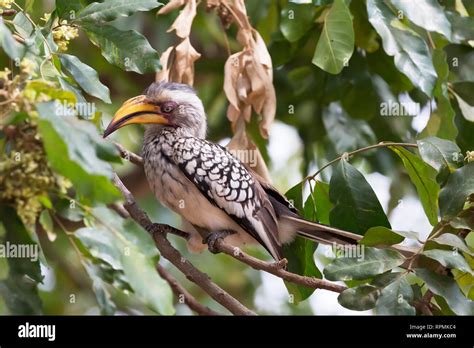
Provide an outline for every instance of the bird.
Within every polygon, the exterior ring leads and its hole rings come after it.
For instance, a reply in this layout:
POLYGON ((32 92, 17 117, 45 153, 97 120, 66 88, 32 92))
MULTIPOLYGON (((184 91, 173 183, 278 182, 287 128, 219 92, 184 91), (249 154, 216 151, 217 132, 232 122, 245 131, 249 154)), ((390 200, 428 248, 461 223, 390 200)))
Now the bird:
POLYGON ((188 249, 193 252, 198 252, 208 249, 214 253, 218 253, 217 240, 223 239, 231 245, 237 247, 253 244, 261 244, 275 261, 283 260, 283 246, 292 242, 297 235, 322 244, 356 244, 363 236, 304 219, 285 196, 221 145, 206 140, 207 126, 207 118, 203 104, 193 87, 185 84, 170 82, 154 82, 140 95, 125 101, 115 114, 104 132, 104 138, 123 127, 132 124, 145 124, 146 128, 143 141, 142 153, 146 178, 152 191, 161 203, 182 217, 185 223, 188 249))

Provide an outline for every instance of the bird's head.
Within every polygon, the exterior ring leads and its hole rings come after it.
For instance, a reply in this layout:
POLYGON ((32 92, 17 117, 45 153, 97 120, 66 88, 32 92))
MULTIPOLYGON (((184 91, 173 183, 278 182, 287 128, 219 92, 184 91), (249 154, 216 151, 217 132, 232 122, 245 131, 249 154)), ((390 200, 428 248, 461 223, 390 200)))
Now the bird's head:
POLYGON ((106 137, 121 127, 131 124, 151 124, 159 127, 181 129, 184 133, 201 138, 205 137, 207 124, 203 104, 193 88, 187 85, 178 83, 158 82, 160 83, 152 83, 143 94, 125 101, 115 114, 104 133, 104 137, 106 137))

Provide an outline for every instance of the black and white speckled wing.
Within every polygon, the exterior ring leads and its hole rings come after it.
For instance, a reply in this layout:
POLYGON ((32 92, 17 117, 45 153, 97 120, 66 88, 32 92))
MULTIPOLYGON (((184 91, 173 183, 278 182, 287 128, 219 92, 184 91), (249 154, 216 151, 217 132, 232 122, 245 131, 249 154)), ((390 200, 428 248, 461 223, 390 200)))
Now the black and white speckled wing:
POLYGON ((266 248, 275 259, 282 259, 281 246, 279 240, 277 219, 272 205, 267 195, 258 182, 239 160, 232 156, 225 148, 205 140, 192 137, 184 137, 176 140, 173 145, 173 160, 183 172, 187 178, 197 186, 200 191, 210 202, 223 210, 246 231, 266 248))

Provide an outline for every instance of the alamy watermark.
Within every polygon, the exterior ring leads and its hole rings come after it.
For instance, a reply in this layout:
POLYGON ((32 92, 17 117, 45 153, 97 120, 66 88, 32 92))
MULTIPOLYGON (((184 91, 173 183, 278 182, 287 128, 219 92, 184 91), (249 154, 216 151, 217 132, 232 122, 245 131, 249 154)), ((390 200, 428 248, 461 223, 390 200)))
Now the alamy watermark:
POLYGON ((343 245, 335 243, 333 243, 332 246, 331 250, 333 255, 337 258, 354 258, 358 260, 356 261, 363 261, 365 257, 365 246, 360 244, 354 245, 349 244, 347 245, 343 245))
POLYGON ((39 246, 36 244, 17 244, 11 243, 7 241, 5 244, 0 244, 0 258, 21 258, 30 259, 30 261, 35 262, 39 259, 39 246))
POLYGON ((420 103, 409 101, 402 102, 390 100, 385 102, 380 103, 380 116, 407 116, 414 117, 420 114, 421 108, 420 103))
POLYGON ((251 167, 255 167, 257 166, 258 156, 258 150, 252 150, 240 149, 236 150, 232 149, 227 150, 235 157, 244 163, 251 167))
POLYGON ((96 108, 95 103, 84 102, 70 103, 72 102, 62 101, 55 100, 55 114, 59 116, 63 116, 67 117, 70 116, 74 117, 78 114, 84 117, 92 118, 96 112, 96 108))

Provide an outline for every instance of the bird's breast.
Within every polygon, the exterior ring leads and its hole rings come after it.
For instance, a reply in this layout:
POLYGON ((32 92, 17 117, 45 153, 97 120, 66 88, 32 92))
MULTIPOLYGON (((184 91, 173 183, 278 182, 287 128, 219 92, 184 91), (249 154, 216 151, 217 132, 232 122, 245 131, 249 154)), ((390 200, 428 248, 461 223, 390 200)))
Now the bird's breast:
POLYGON ((152 144, 145 146, 143 152, 145 173, 150 186, 156 197, 161 203, 175 212, 194 225, 199 226, 210 231, 215 231, 227 229, 231 229, 237 231, 241 229, 223 210, 210 203, 209 201, 189 179, 184 175, 179 167, 172 160, 173 153, 167 153, 163 147, 158 144, 152 144))

